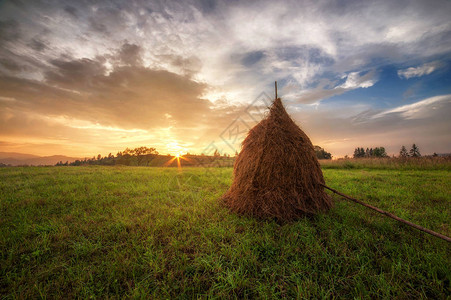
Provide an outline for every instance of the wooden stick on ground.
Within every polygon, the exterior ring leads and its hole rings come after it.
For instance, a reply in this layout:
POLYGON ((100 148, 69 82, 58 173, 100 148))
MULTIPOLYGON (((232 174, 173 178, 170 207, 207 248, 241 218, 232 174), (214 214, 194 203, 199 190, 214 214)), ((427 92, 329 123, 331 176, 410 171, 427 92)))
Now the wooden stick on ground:
POLYGON ((448 242, 451 242, 451 238, 418 225, 398 217, 397 216, 373 206, 365 203, 361 201, 346 195, 334 189, 322 184, 320 184, 320 185, 329 190, 341 196, 354 202, 362 205, 378 212, 389 217, 398 221, 405 224, 434 236, 444 240, 448 242))

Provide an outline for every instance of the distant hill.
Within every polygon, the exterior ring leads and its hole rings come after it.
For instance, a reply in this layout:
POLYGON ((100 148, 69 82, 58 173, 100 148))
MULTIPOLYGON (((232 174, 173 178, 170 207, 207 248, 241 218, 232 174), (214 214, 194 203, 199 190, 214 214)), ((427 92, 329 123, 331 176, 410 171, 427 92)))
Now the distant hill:
POLYGON ((0 152, 0 159, 6 158, 23 159, 36 158, 40 157, 40 156, 29 154, 20 153, 12 152, 0 152))
POLYGON ((60 161, 64 162, 68 161, 69 163, 81 158, 74 157, 70 157, 62 155, 44 156, 38 156, 29 154, 10 152, 0 152, 0 163, 8 165, 16 166, 21 165, 36 165, 34 166, 43 165, 54 165, 60 161))

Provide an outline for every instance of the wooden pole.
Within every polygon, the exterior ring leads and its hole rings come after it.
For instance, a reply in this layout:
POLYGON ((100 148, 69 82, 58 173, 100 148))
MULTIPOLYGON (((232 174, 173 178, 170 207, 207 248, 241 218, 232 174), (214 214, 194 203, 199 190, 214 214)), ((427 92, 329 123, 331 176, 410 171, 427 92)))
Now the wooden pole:
POLYGON ((279 98, 278 97, 277 92, 277 81, 275 81, 275 99, 279 98))
POLYGON ((365 203, 361 201, 346 195, 334 189, 322 184, 320 184, 320 185, 329 190, 341 196, 354 202, 369 208, 378 212, 393 219, 405 224, 434 236, 444 240, 448 242, 451 242, 451 238, 418 225, 398 217, 397 216, 373 206, 365 203))

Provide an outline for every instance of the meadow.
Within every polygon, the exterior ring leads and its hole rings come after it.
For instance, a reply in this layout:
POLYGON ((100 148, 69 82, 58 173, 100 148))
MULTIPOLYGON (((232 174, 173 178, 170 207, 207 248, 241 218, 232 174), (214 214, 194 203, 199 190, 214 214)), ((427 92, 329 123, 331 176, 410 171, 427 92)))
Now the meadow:
POLYGON ((442 157, 424 156, 426 157, 411 158, 413 157, 405 158, 394 157, 378 158, 362 158, 354 159, 352 158, 332 160, 320 160, 320 162, 322 169, 366 169, 389 170, 444 170, 451 171, 451 156, 442 157))
MULTIPOLYGON (((165 168, 102 166, 82 166, 78 167, 26 167, 0 168, 0 294, 4 299, 25 298, 255 298, 428 298, 445 299, 450 297, 451 257, 449 243, 413 229, 334 195, 335 207, 328 213, 286 224, 235 215, 220 205, 219 199, 231 184, 233 168, 165 168)), ((326 184, 345 193, 425 227, 450 236, 449 222, 451 213, 451 174, 448 167, 382 168, 358 165, 351 166, 323 166, 326 184)))

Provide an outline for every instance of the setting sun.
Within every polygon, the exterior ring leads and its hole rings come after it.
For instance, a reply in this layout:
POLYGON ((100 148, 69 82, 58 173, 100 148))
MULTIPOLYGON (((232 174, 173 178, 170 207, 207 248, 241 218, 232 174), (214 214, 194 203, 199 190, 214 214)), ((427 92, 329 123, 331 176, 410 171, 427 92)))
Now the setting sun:
POLYGON ((175 161, 177 165, 177 168, 180 172, 182 168, 182 166, 181 161, 184 160, 184 161, 188 162, 192 161, 188 158, 183 156, 183 152, 178 152, 172 156, 172 158, 167 161, 164 165, 166 167, 171 166, 171 164, 175 161))
POLYGON ((167 150, 176 157, 178 158, 182 156, 184 154, 188 152, 188 149, 183 146, 177 141, 174 140, 169 142, 166 145, 167 150))

